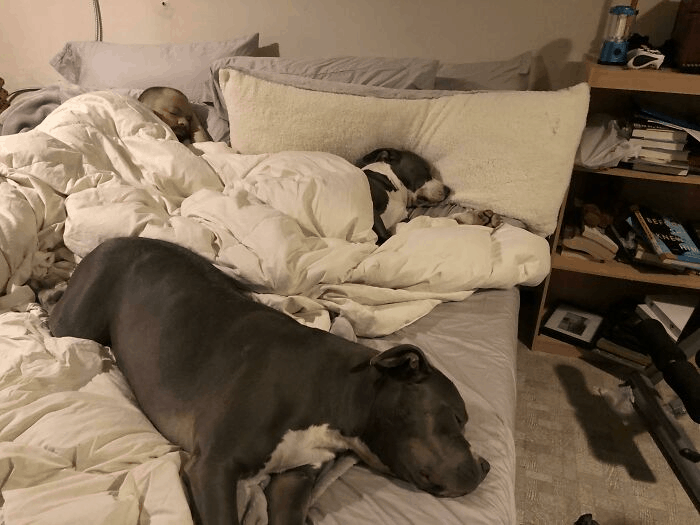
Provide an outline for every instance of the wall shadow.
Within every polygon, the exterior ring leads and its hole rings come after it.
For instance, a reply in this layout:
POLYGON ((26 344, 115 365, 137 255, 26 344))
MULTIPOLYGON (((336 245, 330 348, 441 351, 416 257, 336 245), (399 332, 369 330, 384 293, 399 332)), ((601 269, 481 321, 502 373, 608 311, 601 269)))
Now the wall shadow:
POLYGON ((585 65, 581 62, 574 62, 569 60, 569 56, 573 47, 571 39, 561 38, 552 41, 536 51, 533 65, 534 69, 532 88, 536 90, 556 90, 574 85, 585 80, 585 65))
POLYGON ((651 47, 660 47, 668 38, 670 40, 680 1, 663 0, 657 4, 648 11, 638 16, 632 31, 643 36, 649 36, 651 47))

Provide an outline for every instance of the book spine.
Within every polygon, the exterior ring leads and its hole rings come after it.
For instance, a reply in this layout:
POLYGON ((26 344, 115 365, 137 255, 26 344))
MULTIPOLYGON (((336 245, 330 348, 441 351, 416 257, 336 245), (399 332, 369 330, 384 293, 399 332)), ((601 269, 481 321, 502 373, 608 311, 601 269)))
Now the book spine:
POLYGON ((678 337, 659 319, 651 308, 645 303, 641 303, 635 308, 635 312, 643 319, 652 319, 658 321, 663 327, 666 332, 673 341, 677 341, 678 337))
POLYGON ((680 328, 674 324, 668 316, 651 300, 645 299, 645 303, 649 306, 658 319, 669 331, 673 333, 676 338, 680 337, 681 332, 680 328))
POLYGON ((664 258, 665 251, 662 248, 653 232, 651 230, 642 213, 638 207, 634 207, 633 212, 636 219, 643 231, 646 239, 654 251, 659 257, 664 258))

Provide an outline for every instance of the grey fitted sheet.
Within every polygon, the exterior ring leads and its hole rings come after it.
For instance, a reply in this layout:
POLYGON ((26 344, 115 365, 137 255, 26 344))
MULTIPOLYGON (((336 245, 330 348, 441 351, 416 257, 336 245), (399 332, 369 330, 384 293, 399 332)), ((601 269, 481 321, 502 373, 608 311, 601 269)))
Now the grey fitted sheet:
POLYGON ((434 364, 454 382, 465 400, 469 416, 465 433, 474 451, 489 460, 492 469, 476 491, 460 498, 437 498, 415 489, 401 481, 381 476, 361 466, 351 468, 329 487, 312 507, 309 514, 312 523, 326 525, 438 525, 462 524, 475 525, 516 524, 514 496, 515 470, 514 429, 516 398, 517 323, 519 307, 519 291, 513 288, 506 290, 489 290, 477 292, 465 301, 440 304, 428 316, 386 338, 362 340, 365 344, 383 350, 400 343, 412 343, 422 348, 434 364))

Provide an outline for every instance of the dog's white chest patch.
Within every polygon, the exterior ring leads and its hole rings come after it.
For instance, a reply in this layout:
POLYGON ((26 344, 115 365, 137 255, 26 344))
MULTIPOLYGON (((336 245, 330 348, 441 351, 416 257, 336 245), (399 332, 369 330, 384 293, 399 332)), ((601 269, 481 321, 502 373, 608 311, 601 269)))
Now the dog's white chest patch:
POLYGON ((309 465, 319 468, 325 463, 335 458, 338 453, 343 451, 352 450, 366 463, 378 470, 386 469, 378 458, 371 453, 365 444, 357 438, 349 438, 342 435, 339 431, 331 429, 328 424, 313 426, 304 430, 288 431, 277 446, 263 469, 263 473, 268 474, 281 472, 304 465, 309 465))
POLYGON ((407 208, 409 196, 409 191, 394 173, 389 164, 382 162, 377 162, 364 167, 363 169, 369 169, 385 175, 397 189, 396 191, 388 191, 388 202, 386 210, 381 215, 382 221, 387 229, 393 231, 395 225, 405 219, 408 215, 407 208))

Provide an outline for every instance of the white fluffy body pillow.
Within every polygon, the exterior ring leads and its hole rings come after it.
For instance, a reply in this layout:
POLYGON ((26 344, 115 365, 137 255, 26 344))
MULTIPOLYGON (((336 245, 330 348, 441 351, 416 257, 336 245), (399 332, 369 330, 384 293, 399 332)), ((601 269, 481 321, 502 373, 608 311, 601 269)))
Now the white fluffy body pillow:
POLYGON ((408 149, 424 157, 435 168, 437 176, 454 191, 450 199, 465 206, 487 209, 522 220, 535 233, 549 236, 555 229, 558 211, 570 179, 574 158, 585 123, 590 89, 584 84, 554 92, 437 92, 368 87, 287 76, 283 78, 235 69, 221 69, 219 81, 230 123, 231 146, 244 154, 268 153, 288 150, 327 151, 353 162, 371 150, 381 147, 408 149))

